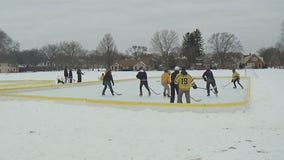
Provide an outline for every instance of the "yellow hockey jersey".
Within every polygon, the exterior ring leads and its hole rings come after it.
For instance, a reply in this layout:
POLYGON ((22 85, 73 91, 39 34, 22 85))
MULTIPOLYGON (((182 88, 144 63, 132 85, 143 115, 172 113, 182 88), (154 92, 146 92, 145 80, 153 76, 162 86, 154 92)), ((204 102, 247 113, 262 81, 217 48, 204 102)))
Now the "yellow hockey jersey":
POLYGON ((178 84, 179 89, 185 90, 190 89, 191 85, 191 83, 193 80, 192 76, 188 74, 184 75, 180 73, 176 76, 175 80, 175 84, 178 84))
POLYGON ((234 73, 233 71, 232 78, 234 79, 239 78, 240 74, 239 73, 235 71, 234 73))
POLYGON ((170 82, 170 73, 168 72, 164 72, 161 77, 161 84, 165 85, 163 84, 169 84, 170 82))

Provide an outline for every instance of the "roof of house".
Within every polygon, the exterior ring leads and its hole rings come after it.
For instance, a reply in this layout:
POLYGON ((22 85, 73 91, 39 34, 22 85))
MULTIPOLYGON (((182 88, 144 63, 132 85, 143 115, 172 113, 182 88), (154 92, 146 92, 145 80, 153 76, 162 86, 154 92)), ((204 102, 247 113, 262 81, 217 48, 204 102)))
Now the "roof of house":
POLYGON ((264 63, 263 57, 259 56, 255 54, 248 54, 250 55, 245 55, 244 58, 244 63, 247 63, 251 58, 252 57, 256 57, 264 63))
POLYGON ((129 59, 131 60, 123 60, 118 62, 118 64, 120 64, 122 66, 127 67, 131 67, 135 65, 135 64, 139 62, 137 60, 133 60, 129 59))

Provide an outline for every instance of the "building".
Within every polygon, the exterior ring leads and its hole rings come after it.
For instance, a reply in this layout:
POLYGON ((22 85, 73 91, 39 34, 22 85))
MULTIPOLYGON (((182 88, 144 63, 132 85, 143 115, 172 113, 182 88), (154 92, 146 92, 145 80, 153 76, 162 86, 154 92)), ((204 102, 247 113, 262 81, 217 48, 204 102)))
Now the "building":
POLYGON ((244 55, 241 53, 229 53, 222 65, 219 63, 217 63, 218 61, 214 55, 210 54, 206 54, 199 57, 198 56, 197 62, 199 62, 195 64, 195 69, 199 69, 208 67, 209 66, 213 68, 256 68, 263 68, 266 66, 264 61, 262 57, 255 54, 244 55))
POLYGON ((263 68, 265 67, 265 63, 263 59, 263 57, 258 56, 255 54, 251 54, 251 53, 248 55, 244 55, 244 56, 241 63, 242 63, 243 66, 247 68, 253 68, 257 69, 259 68, 263 68))
POLYGON ((141 68, 143 68, 147 70, 152 70, 158 67, 155 67, 159 65, 159 63, 157 63, 157 58, 155 56, 151 55, 146 55, 141 58, 137 60, 133 59, 127 59, 119 61, 110 66, 111 69, 115 71, 137 71, 141 68))
POLYGON ((139 70, 139 68, 147 68, 147 65, 141 60, 134 60, 130 59, 128 60, 124 60, 117 62, 112 65, 111 66, 110 68, 115 71, 131 71, 135 70, 134 71, 139 70))
POLYGON ((14 73, 19 72, 19 67, 16 65, 11 64, 7 63, 0 63, 0 73, 14 73))

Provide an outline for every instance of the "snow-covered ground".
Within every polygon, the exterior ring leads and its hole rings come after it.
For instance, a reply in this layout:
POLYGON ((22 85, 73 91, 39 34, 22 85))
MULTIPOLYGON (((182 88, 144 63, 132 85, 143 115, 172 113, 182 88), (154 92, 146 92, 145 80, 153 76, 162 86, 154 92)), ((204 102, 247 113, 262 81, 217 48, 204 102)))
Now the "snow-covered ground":
MULTIPOLYGON (((284 70, 271 69, 263 70, 236 70, 243 76, 249 76, 251 80, 251 102, 245 106, 229 107, 212 107, 208 108, 178 107, 162 107, 127 105, 120 104, 114 105, 67 101, 60 101, 37 99, 29 99, 13 97, 0 97, 0 160, 11 160, 34 159, 39 160, 49 159, 58 160, 80 160, 96 159, 107 160, 111 159, 122 160, 170 159, 187 160, 207 160, 248 159, 252 160, 269 159, 284 159, 284 130, 283 117, 284 111, 282 101, 284 88, 281 82, 284 78, 284 70)), ((136 72, 113 72, 115 83, 114 89, 123 95, 119 96, 111 96, 108 91, 106 96, 100 96, 103 88, 100 82, 87 85, 70 85, 66 87, 37 89, 15 92, 19 94, 23 94, 62 97, 76 97, 106 100, 135 101, 146 102, 169 102, 169 98, 165 98, 160 95, 155 95, 139 97, 138 92, 139 81, 135 79, 136 72), (134 79, 128 81, 118 81, 122 79, 134 79)), ((248 80, 242 77, 241 82, 246 89, 233 89, 232 84, 224 88, 222 86, 229 82, 231 78, 216 78, 220 96, 206 96, 206 91, 201 89, 191 90, 191 96, 202 99, 202 103, 214 103, 233 102, 242 100, 248 95, 248 80)), ((17 86, 19 82, 11 80, 55 80, 59 76, 63 76, 63 71, 58 72, 41 72, 0 74, 0 89, 9 86, 17 86)), ((83 81, 97 81, 101 72, 85 70, 83 81)), ((157 92, 162 93, 162 88, 158 78, 151 78, 149 83, 151 88, 157 92)), ((214 76, 231 76, 231 70, 213 70, 214 76)), ((160 76, 163 72, 155 71, 148 71, 148 76, 160 76)), ((203 71, 189 71, 190 74, 197 77, 202 75, 203 71)), ((198 86, 205 87, 205 81, 195 79, 198 86)))

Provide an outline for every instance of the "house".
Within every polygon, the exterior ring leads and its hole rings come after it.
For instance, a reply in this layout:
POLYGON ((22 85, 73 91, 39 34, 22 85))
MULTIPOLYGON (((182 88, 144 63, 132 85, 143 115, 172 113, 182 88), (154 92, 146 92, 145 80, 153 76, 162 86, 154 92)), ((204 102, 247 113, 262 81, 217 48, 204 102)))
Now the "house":
POLYGON ((11 64, 7 63, 0 63, 0 73, 12 73, 19 72, 19 67, 16 65, 11 64))
POLYGON ((141 68, 143 68, 147 70, 152 70, 156 68, 159 64, 157 61, 158 58, 156 56, 152 55, 144 55, 144 56, 137 60, 133 59, 127 59, 119 61, 110 66, 111 69, 115 71, 136 71, 140 69, 141 68))
POLYGON ((195 64, 195 68, 198 69, 203 68, 207 66, 211 66, 213 68, 245 68, 243 67, 250 68, 263 68, 265 67, 265 63, 262 57, 259 56, 255 54, 244 55, 241 53, 229 53, 222 65, 220 63, 216 63, 218 62, 218 58, 214 57, 214 55, 206 54, 199 57, 198 58, 198 63, 195 64))
POLYGON ((263 68, 265 67, 265 63, 263 59, 263 57, 261 57, 255 54, 251 54, 251 53, 248 55, 244 55, 244 56, 241 63, 242 63, 243 66, 247 68, 263 68))
POLYGON ((128 71, 139 70, 139 68, 147 68, 147 66, 142 60, 138 60, 128 59, 129 60, 124 60, 117 62, 112 65, 111 66, 110 68, 115 71, 120 71, 120 70, 124 71, 128 71))

